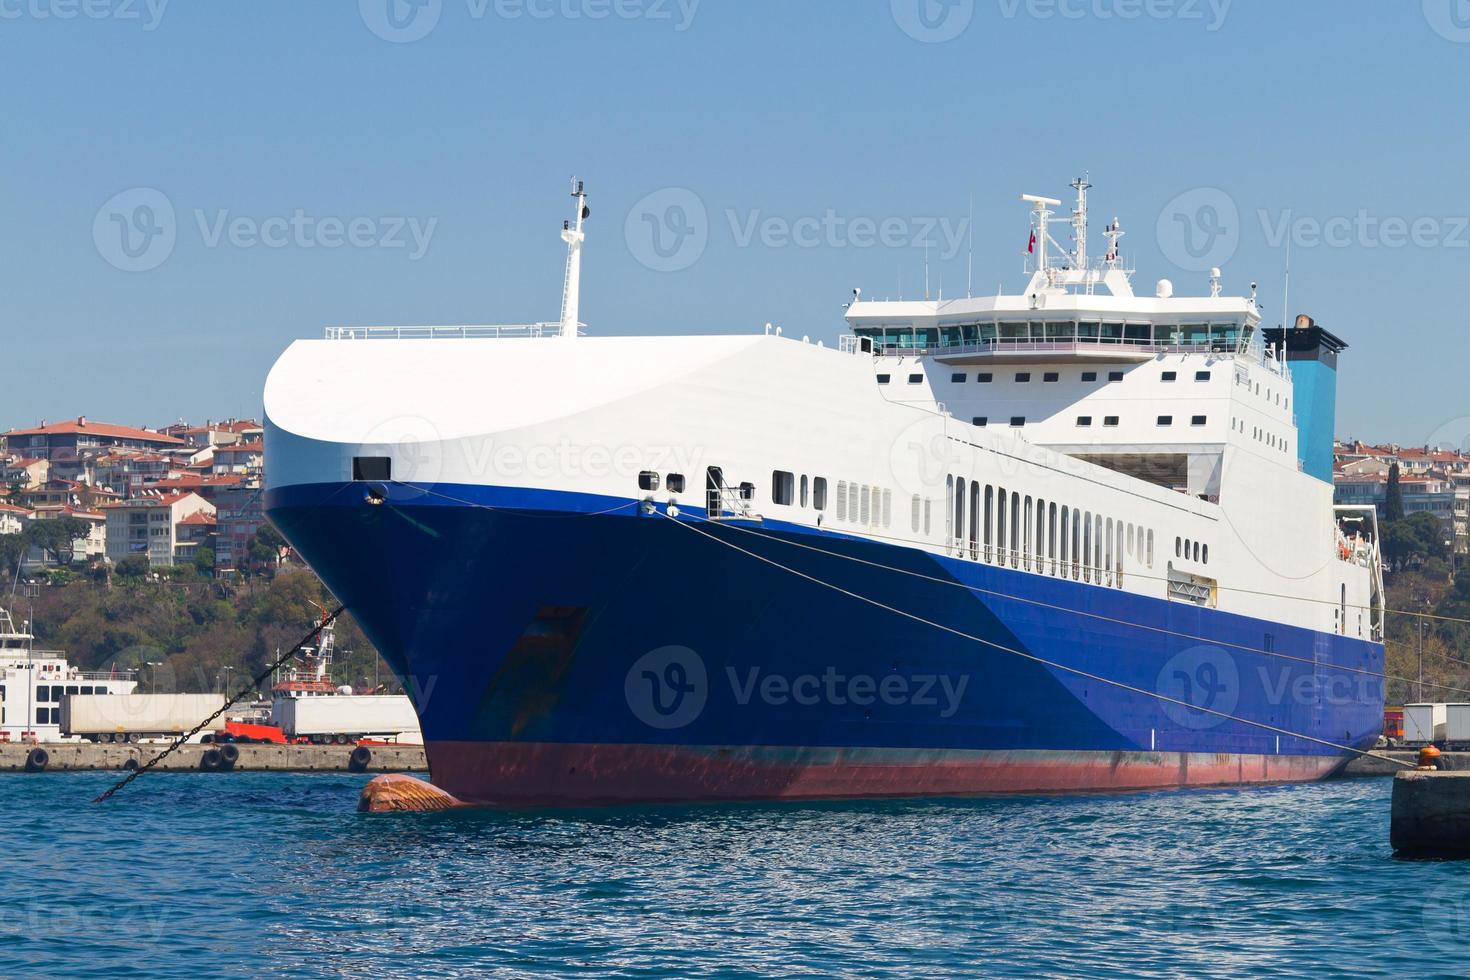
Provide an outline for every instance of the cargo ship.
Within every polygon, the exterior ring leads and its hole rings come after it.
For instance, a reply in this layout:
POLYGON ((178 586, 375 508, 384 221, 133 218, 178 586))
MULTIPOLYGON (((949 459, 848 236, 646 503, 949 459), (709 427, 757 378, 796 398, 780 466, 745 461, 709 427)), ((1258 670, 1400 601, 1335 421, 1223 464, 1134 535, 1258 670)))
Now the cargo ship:
POLYGON ((1104 256, 1088 255, 1088 181, 1078 179, 1068 248, 1053 239, 1060 200, 1027 194, 1030 235, 1021 291, 950 299, 870 300, 854 289, 840 335, 817 339, 768 325, 739 336, 590 336, 578 318, 586 194, 574 181, 560 321, 516 326, 338 327, 287 348, 265 384, 268 514, 401 675, 417 709, 434 782, 465 801, 500 806, 1131 790, 1317 780, 1379 737, 1383 716, 1382 582, 1373 512, 1333 506, 1330 463, 1341 339, 1307 317, 1266 329, 1255 289, 1231 296, 1216 269, 1188 296, 1163 279, 1141 295, 1120 252, 1121 222, 1108 223, 1104 256))

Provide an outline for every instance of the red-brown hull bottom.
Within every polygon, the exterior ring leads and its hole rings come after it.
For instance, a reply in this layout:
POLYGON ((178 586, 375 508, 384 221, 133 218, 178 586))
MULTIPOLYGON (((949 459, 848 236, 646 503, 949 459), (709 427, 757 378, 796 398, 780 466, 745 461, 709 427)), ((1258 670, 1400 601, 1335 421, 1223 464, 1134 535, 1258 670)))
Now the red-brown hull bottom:
POLYGON ((686 746, 439 742, 426 746, 434 784, 465 802, 500 807, 582 806, 650 802, 884 798, 1002 794, 1108 792, 1313 781, 1330 775, 1347 761, 1341 756, 1294 756, 1180 753, 690 747, 686 746))

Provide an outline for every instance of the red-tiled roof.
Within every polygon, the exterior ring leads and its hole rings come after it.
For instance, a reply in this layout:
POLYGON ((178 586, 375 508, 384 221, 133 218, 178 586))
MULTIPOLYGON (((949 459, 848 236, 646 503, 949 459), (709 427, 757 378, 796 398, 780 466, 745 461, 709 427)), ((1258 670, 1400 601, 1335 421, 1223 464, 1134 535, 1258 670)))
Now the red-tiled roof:
POLYGON ((167 444, 181 444, 183 440, 155 431, 82 419, 76 419, 65 422, 55 423, 24 430, 13 430, 3 433, 4 437, 82 433, 114 438, 129 439, 167 444))
POLYGON ((215 525, 217 521, 215 516, 202 511, 199 511, 189 515, 179 522, 182 525, 215 525))
POLYGON ((26 508, 19 506, 6 503, 0 502, 0 513, 13 513, 30 515, 34 512, 26 508))
POLYGON ((264 448, 262 442, 247 443, 232 445, 227 445, 214 447, 214 453, 217 455, 223 453, 262 453, 264 448))

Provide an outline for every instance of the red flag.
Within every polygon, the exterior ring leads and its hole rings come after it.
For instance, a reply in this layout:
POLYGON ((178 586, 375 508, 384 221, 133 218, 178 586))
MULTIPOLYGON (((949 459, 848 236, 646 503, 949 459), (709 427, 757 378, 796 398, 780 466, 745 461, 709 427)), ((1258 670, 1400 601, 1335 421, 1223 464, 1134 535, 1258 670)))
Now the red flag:
POLYGON ((1036 240, 1036 235, 1033 229, 1030 235, 1029 242, 1028 240, 1027 254, 1033 254, 1035 250, 1036 240))

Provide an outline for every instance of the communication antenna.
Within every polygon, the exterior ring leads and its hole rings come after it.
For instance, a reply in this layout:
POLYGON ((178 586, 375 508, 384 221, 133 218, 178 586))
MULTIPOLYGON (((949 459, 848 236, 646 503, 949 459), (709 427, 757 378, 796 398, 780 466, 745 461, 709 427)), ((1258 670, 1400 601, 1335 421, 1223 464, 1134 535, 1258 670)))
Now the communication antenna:
POLYGON ((969 197, 969 212, 967 222, 968 243, 967 266, 967 289, 966 294, 967 298, 972 296, 973 268, 973 190, 969 197))
POLYGON ((566 220, 560 236, 567 243, 568 251, 561 315, 561 338, 573 341, 578 336, 581 249, 585 238, 583 223, 590 213, 586 203, 586 195, 583 182, 573 177, 571 181, 571 195, 576 202, 575 223, 566 220))
POLYGON ((1281 325, 1283 329, 1289 318, 1290 267, 1291 249, 1291 237, 1289 233, 1286 238, 1285 266, 1283 300, 1283 314, 1281 325))
POLYGON ((1092 186, 1088 180, 1088 173, 1075 179, 1070 186, 1077 190, 1077 202, 1073 212, 1072 223, 1074 231, 1075 250, 1074 255, 1075 267, 1080 270, 1087 269, 1087 192, 1092 186))

